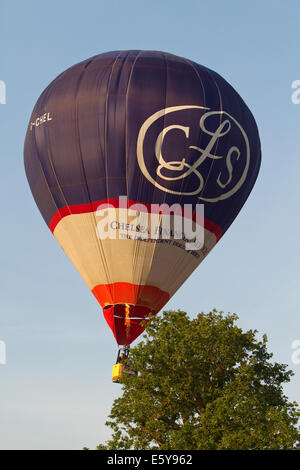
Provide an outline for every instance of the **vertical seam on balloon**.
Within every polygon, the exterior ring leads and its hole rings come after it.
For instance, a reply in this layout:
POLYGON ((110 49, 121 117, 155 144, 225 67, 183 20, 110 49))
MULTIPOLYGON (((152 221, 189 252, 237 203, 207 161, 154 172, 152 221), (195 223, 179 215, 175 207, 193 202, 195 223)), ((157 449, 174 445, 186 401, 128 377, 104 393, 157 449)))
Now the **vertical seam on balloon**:
POLYGON ((105 128, 104 143, 105 163, 106 183, 106 191, 107 199, 109 199, 108 190, 108 175, 107 154, 107 145, 108 147, 107 140, 107 130, 108 110, 108 102, 109 90, 114 68, 118 59, 121 55, 122 50, 121 52, 120 50, 117 56, 116 54, 116 57, 112 66, 108 82, 106 91, 105 104, 105 128))
MULTIPOLYGON (((104 270, 107 281, 111 280, 111 277, 109 271, 109 264, 106 259, 105 249, 104 248, 102 244, 102 242, 100 238, 98 238, 98 243, 100 254, 101 261, 104 268, 104 270)), ((99 119, 100 113, 97 113, 98 118, 97 121, 97 134, 99 142, 100 143, 101 142, 100 135, 100 123, 99 119)), ((103 154, 105 159, 105 137, 104 139, 104 147, 101 148, 101 145, 98 146, 102 149, 98 151, 101 152, 101 157, 103 154)), ((98 103, 98 88, 100 89, 102 88, 98 86, 99 84, 97 79, 97 94, 96 99, 98 103)), ((112 296, 112 292, 110 287, 108 288, 111 298, 112 296)), ((105 169, 105 173, 107 176, 106 166, 106 162, 104 162, 105 169)), ((105 175, 105 184, 107 188, 107 178, 105 175)), ((96 218, 97 211, 97 207, 95 217, 96 218)), ((108 281, 108 285, 110 286, 110 283, 108 281)), ((109 76, 110 78, 111 70, 110 72, 109 76)), ((104 136, 105 134, 105 128, 104 130, 104 136)), ((107 190, 106 193, 107 195, 107 190)))
MULTIPOLYGON (((164 107, 165 111, 168 106, 168 93, 169 73, 168 62, 168 58, 166 53, 163 53, 163 55, 165 63, 166 74, 165 91, 165 100, 164 107)), ((168 285, 171 277, 174 276, 174 271, 170 269, 169 271, 169 275, 165 276, 164 280, 162 281, 164 285, 168 285)), ((152 255, 152 260, 154 259, 156 250, 161 248, 159 247, 161 247, 160 243, 156 243, 152 255)), ((163 118, 163 129, 165 129, 166 125, 166 113, 164 113, 163 118)), ((167 197, 167 193, 165 191, 163 198, 163 205, 166 201, 167 197)), ((163 215, 164 214, 160 214, 159 217, 159 225, 161 226, 163 215)), ((157 173, 157 175, 156 182, 159 176, 157 173)), ((157 190, 155 186, 154 191, 157 190)), ((171 215, 170 218, 171 220, 171 215)))
MULTIPOLYGON (((138 240, 134 240, 133 246, 132 263, 133 283, 134 284, 140 284, 140 280, 141 272, 139 278, 137 276, 136 269, 138 257, 138 251, 139 242, 138 240)), ((143 187, 143 182, 141 177, 138 182, 137 193, 137 200, 140 201, 141 199, 141 187, 143 187)), ((140 51, 139 56, 140 57, 144 51, 140 51)))
MULTIPOLYGON (((47 147, 46 145, 47 151, 47 156, 55 179, 57 184, 57 186, 70 213, 71 215, 71 212, 69 208, 67 200, 64 193, 61 185, 59 181, 58 176, 56 172, 52 156, 51 147, 52 146, 48 145, 49 141, 49 137, 48 130, 47 126, 44 127, 44 132, 45 140, 47 143, 47 147)), ((47 104, 49 100, 49 99, 53 93, 57 82, 55 82, 51 90, 49 86, 49 93, 47 93, 47 104)), ((51 192, 51 196, 53 197, 52 194, 51 192)), ((57 203, 56 206, 58 208, 57 203)), ((46 175, 45 178, 46 180, 46 175)))
POLYGON ((54 198, 50 189, 50 187, 45 174, 43 167, 41 162, 40 155, 36 141, 35 130, 33 136, 34 134, 35 149, 37 154, 37 158, 41 171, 41 173, 43 177, 47 187, 50 195, 57 210, 58 212, 59 210, 58 206, 54 198))
MULTIPOLYGON (((197 77, 200 82, 200 83, 202 90, 204 101, 202 104, 202 106, 206 108, 206 99, 205 88, 203 83, 202 78, 200 74, 196 68, 193 62, 185 58, 183 58, 183 61, 189 65, 193 70, 197 77)), ((181 192, 185 192, 185 186, 187 186, 188 182, 188 178, 184 179, 182 182, 181 190, 182 189, 184 190, 181 192)), ((201 149, 201 140, 202 134, 200 131, 200 139, 199 146, 201 149)), ((204 186, 201 191, 202 194, 202 192, 204 188, 204 186)))
MULTIPOLYGON (((101 253, 102 257, 102 262, 107 280, 111 280, 111 277, 109 273, 109 264, 106 259, 105 249, 104 248, 100 239, 98 239, 99 249, 101 253)), ((105 156, 105 147, 106 149, 105 134, 106 131, 105 126, 106 125, 104 122, 104 145, 102 149, 101 147, 101 155, 104 155, 105 178, 106 192, 106 197, 108 193, 107 188, 107 166, 105 156)), ((100 136, 100 124, 99 117, 100 113, 97 113, 98 117, 97 124, 97 130, 98 134, 99 142, 101 141, 100 136)), ((110 284, 108 281, 108 288, 111 299, 113 297, 112 292, 112 287, 111 289, 110 284)), ((107 90, 108 83, 112 72, 112 70, 110 70, 109 77, 106 88, 106 92, 107 90)), ((117 56, 114 61, 114 64, 117 59, 117 56)), ((97 91, 98 89, 98 80, 97 82, 97 91)), ((98 91, 97 93, 97 101, 98 99, 98 91)), ((106 109, 106 101, 105 103, 105 111, 106 109)), ((107 197, 105 201, 108 201, 107 197)), ((99 203, 100 205, 100 200, 99 203)))
MULTIPOLYGON (((184 59, 187 64, 191 67, 192 67, 198 78, 198 79, 200 82, 202 90, 203 90, 204 102, 203 106, 206 107, 206 101, 205 88, 203 84, 202 78, 200 74, 194 65, 193 62, 187 59, 184 59)), ((210 171, 212 167, 214 161, 213 160, 208 171, 208 173, 205 181, 204 182, 203 187, 199 194, 197 195, 198 199, 199 197, 203 192, 206 185, 206 183, 209 177, 210 171)), ((202 131, 200 134, 200 144, 201 142, 202 131)), ((198 146, 201 148, 201 145, 198 146)))
MULTIPOLYGON (((148 260, 151 259, 150 263, 150 268, 146 278, 144 284, 147 284, 148 276, 151 271, 151 267, 157 251, 161 247, 160 243, 156 242, 152 244, 143 244, 144 250, 148 249, 149 250, 148 254, 150 255, 150 249, 152 248, 151 256, 148 257, 148 260)), ((165 63, 165 90, 164 97, 165 95, 164 104, 165 109, 167 104, 168 74, 168 66, 166 54, 162 52, 162 56, 165 63)), ((139 187, 139 190, 144 185, 148 183, 143 179, 141 182, 142 183, 139 187)), ((135 262, 136 264, 137 260, 139 251, 138 246, 135 253, 136 258, 135 262)), ((161 224, 162 218, 162 214, 159 214, 159 225, 161 224)), ((165 203, 167 194, 163 194, 164 200, 160 203, 165 203)), ((163 117, 164 127, 165 127, 166 116, 164 113, 163 117)), ((154 198, 155 191, 157 190, 155 186, 153 188, 153 193, 152 197, 154 198)), ((143 273, 145 278, 144 267, 142 267, 141 275, 143 273)), ((163 282, 166 283, 167 279, 163 282)), ((171 272, 170 275, 171 277, 171 272)), ((142 296, 142 291, 141 294, 142 296)))
POLYGON ((88 212, 90 216, 89 218, 92 222, 92 228, 95 228, 95 230, 92 230, 93 234, 93 237, 96 241, 97 251, 99 255, 100 260, 103 264, 105 272, 108 273, 108 278, 110 279, 109 275, 108 266, 106 259, 101 250, 98 237, 97 236, 96 229, 97 225, 95 212, 93 210, 91 197, 89 188, 88 181, 85 170, 84 162, 83 157, 81 145, 79 125, 78 110, 78 98, 80 86, 83 77, 85 72, 88 67, 94 60, 90 60, 85 66, 81 72, 76 86, 75 95, 75 126, 77 137, 78 146, 80 161, 81 171, 84 181, 90 206, 92 210, 88 212))
MULTIPOLYGON (((166 75, 165 94, 165 98, 164 108, 165 110, 168 106, 168 89, 169 77, 169 73, 168 54, 164 53, 163 53, 166 69, 166 75)), ((174 272, 171 268, 165 277, 162 282, 164 286, 169 286, 170 282, 170 281, 174 276, 174 272)), ((161 243, 156 243, 153 252, 152 256, 152 260, 154 259, 156 252, 156 250, 162 249, 163 245, 159 244, 161 243)), ((164 113, 163 118, 163 130, 166 126, 166 113, 164 113)), ((159 214, 159 225, 161 226, 162 221, 163 217, 163 214, 159 214)), ((164 198, 162 204, 166 203, 167 195, 167 193, 164 193, 164 198)), ((157 176, 156 181, 159 176, 157 173, 157 176)), ((168 287, 168 291, 170 290, 168 287)), ((173 219, 174 221, 174 216, 173 219)))
MULTIPOLYGON (((126 182, 127 202, 129 194, 128 177, 128 140, 127 142, 128 136, 128 125, 127 121, 128 117, 128 103, 129 91, 134 68, 137 61, 139 57, 142 53, 142 51, 138 51, 138 52, 133 62, 128 82, 127 86, 125 102, 125 166, 126 178, 126 182)), ((134 286, 133 288, 134 280, 134 269, 132 269, 132 292, 134 295, 134 286)))
MULTIPOLYGON (((208 183, 209 178, 213 168, 214 163, 213 159, 212 162, 208 171, 203 187, 201 191, 198 195, 198 199, 203 194, 206 187, 208 183)), ((204 96, 205 98, 205 90, 200 73, 198 73, 198 71, 193 62, 186 59, 184 59, 194 70, 197 76, 200 81, 202 89, 203 89, 204 96)), ((215 81, 210 71, 210 70, 205 68, 205 69, 207 73, 210 77, 213 82, 214 82, 218 92, 220 105, 222 111, 222 96, 220 90, 215 81)), ((215 150, 215 155, 217 152, 218 142, 217 142, 215 150)), ((221 120, 221 113, 220 115, 220 122, 221 120)), ((206 102, 203 104, 206 105, 206 102)), ((216 206, 214 206, 215 210, 216 206)))
MULTIPOLYGON (((58 187, 65 202, 65 204, 71 216, 71 211, 69 207, 69 204, 66 197, 65 196, 62 186, 59 181, 58 176, 56 172, 52 156, 51 148, 50 145, 47 145, 47 152, 48 160, 49 162, 58 187)), ((48 101, 54 91, 57 81, 55 81, 51 90, 49 86, 49 92, 47 98, 48 101)), ((44 127, 45 131, 45 139, 48 143, 49 142, 48 135, 48 131, 47 126, 44 127)), ((63 75, 66 72, 62 72, 57 78, 63 75)), ((88 61, 87 65, 92 61, 95 56, 93 58, 88 61)), ((55 204, 57 208, 58 212, 59 210, 57 204, 55 204)), ((53 199, 52 192, 51 194, 51 195, 53 199)), ((85 64, 84 69, 86 66, 85 64)))
MULTIPOLYGON (((163 121, 163 129, 165 128, 166 120, 166 113, 165 111, 167 107, 168 98, 167 100, 168 84, 168 68, 167 55, 164 53, 162 53, 163 58, 165 65, 165 91, 164 108, 164 113, 162 117, 163 121)), ((159 194, 161 194, 161 190, 155 185, 153 187, 153 194, 154 196, 156 191, 159 194)), ((166 202, 167 194, 165 191, 163 194, 163 203, 165 203, 166 202)), ((157 172, 155 181, 157 182, 159 176, 157 172)))
MULTIPOLYGON (((109 203, 108 186, 108 178, 107 149, 108 146, 107 141, 107 130, 108 108, 108 101, 109 91, 111 80, 113 73, 113 71, 118 59, 121 55, 121 51, 119 50, 112 65, 106 90, 105 103, 105 120, 104 141, 104 148, 105 166, 105 170, 106 192, 106 198, 109 203)), ((109 265, 106 261, 106 257, 105 259, 106 265, 109 272, 109 265)), ((112 298, 114 295, 110 287, 110 292, 112 298)), ((110 273, 108 277, 110 280, 111 278, 110 273)), ((110 281, 109 284, 111 284, 110 281)), ((102 248, 102 243, 101 246, 102 248)), ((103 251, 104 253, 104 248, 103 251)))
MULTIPOLYGON (((215 85, 219 98, 220 111, 223 111, 223 106, 222 95, 219 87, 216 81, 213 76, 213 74, 208 68, 208 74, 215 85)), ((221 200, 219 198, 214 204, 212 210, 211 208, 210 217, 211 219, 212 214, 215 213, 216 209, 219 207, 218 204, 221 200)), ((208 173, 207 178, 207 183, 214 166, 215 160, 213 160, 208 173)), ((215 156, 217 154, 217 150, 219 143, 219 141, 217 141, 215 151, 215 156)), ((206 187, 206 181, 203 188, 203 190, 199 196, 203 195, 205 187, 206 187)), ((220 113, 220 125, 221 123, 222 117, 222 113, 220 113)), ((219 195, 220 197, 221 192, 221 190, 219 195)))
POLYGON ((128 180, 127 170, 128 156, 128 145, 127 141, 128 135, 128 126, 127 122, 128 112, 128 99, 130 86, 134 68, 139 56, 141 55, 142 51, 139 51, 134 60, 132 65, 128 82, 127 87, 125 101, 125 159, 126 177, 126 181, 127 199, 129 195, 128 180))
MULTIPOLYGON (((37 158, 41 171, 41 173, 44 178, 47 188, 55 206, 58 211, 58 205, 55 200, 52 193, 51 193, 49 184, 47 180, 45 172, 41 161, 40 154, 37 143, 36 138, 36 133, 35 135, 36 129, 35 130, 34 128, 33 137, 35 144, 35 149, 37 154, 37 158)), ((49 85, 45 92, 50 91, 50 85, 49 85)))
MULTIPOLYGON (((167 55, 166 53, 162 53, 165 64, 165 92, 164 107, 164 111, 167 107, 168 101, 168 84, 169 80, 168 76, 169 72, 168 67, 168 62, 167 55)), ((158 250, 162 249, 163 245, 158 242, 157 242, 153 244, 153 247, 151 261, 152 263, 158 250)), ((166 276, 162 281, 162 285, 166 286, 169 282, 169 278, 175 273, 171 270, 169 270, 169 276, 166 276)), ((163 193, 163 201, 158 205, 164 204, 166 201, 167 197, 167 193, 163 193)), ((159 214, 159 227, 161 227, 163 216, 162 212, 159 214)), ((164 113, 162 119, 163 117, 163 129, 165 128, 166 122, 166 113, 164 113)), ((155 193, 155 191, 161 191, 155 186, 154 185, 153 196, 155 193)), ((157 175, 156 173, 156 182, 159 177, 158 173, 157 175)))
MULTIPOLYGON (((135 273, 138 260, 139 251, 141 241, 135 240, 133 254, 133 273, 134 271, 135 273)), ((140 178, 138 183, 137 194, 137 198, 139 202, 141 198, 142 191, 146 183, 145 179, 144 178, 140 178)), ((137 284, 141 284, 141 277, 144 270, 142 265, 140 269, 139 278, 135 281, 137 284)), ((153 243, 152 256, 152 261, 154 256, 155 248, 156 243, 153 243)), ((147 281, 149 273, 148 271, 147 276, 147 277, 143 283, 143 284, 147 284, 147 281)), ((144 249, 146 249, 147 245, 148 244, 143 244, 145 245, 144 249)), ((155 191, 155 187, 153 187, 153 191, 155 191)), ((150 265, 150 272, 151 270, 151 263, 150 265)), ((149 215, 148 217, 148 223, 149 221, 149 215)), ((148 250, 149 248, 149 243, 148 245, 148 250)), ((139 294, 142 295, 142 293, 139 294)))
MULTIPOLYGON (((208 71, 208 73, 214 83, 217 90, 217 92, 219 96, 220 111, 223 111, 222 95, 218 85, 210 71, 208 71)), ((198 197, 200 197, 203 195, 205 187, 206 187, 206 182, 208 182, 209 177, 212 171, 215 164, 215 160, 213 159, 208 173, 206 181, 203 187, 203 189, 198 197)), ((218 139, 215 146, 215 150, 214 155, 218 154, 217 153, 217 149, 219 144, 219 139, 218 139)), ((220 124, 221 124, 222 118, 222 113, 220 113, 219 116, 220 116, 219 123, 220 124)))
MULTIPOLYGON (((47 152, 48 160, 50 164, 54 176, 57 183, 58 189, 59 189, 64 200, 67 208, 70 214, 71 214, 71 210, 69 209, 69 205, 61 185, 59 181, 58 176, 56 172, 52 156, 51 148, 50 145, 47 145, 47 152)), ((57 79, 53 82, 53 86, 51 89, 49 85, 49 90, 46 90, 47 94, 47 99, 48 101, 54 91, 55 87, 57 84, 57 79)), ((47 143, 49 142, 48 135, 48 130, 46 125, 44 128, 45 135, 45 139, 47 143)), ((62 76, 65 72, 63 72, 56 78, 58 78, 62 76)), ((55 204, 57 208, 57 210, 59 210, 57 204, 55 204)), ((51 195, 53 199, 52 192, 51 194, 51 195)), ((45 179, 46 181, 46 176, 45 179)))

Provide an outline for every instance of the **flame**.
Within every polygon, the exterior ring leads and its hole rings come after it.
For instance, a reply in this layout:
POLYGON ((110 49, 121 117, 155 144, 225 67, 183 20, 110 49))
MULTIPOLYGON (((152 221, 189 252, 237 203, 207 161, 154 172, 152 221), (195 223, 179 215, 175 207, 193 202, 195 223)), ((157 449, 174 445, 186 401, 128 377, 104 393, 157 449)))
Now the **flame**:
POLYGON ((125 304, 125 322, 126 330, 126 334, 127 338, 129 336, 130 326, 130 308, 129 304, 125 304))

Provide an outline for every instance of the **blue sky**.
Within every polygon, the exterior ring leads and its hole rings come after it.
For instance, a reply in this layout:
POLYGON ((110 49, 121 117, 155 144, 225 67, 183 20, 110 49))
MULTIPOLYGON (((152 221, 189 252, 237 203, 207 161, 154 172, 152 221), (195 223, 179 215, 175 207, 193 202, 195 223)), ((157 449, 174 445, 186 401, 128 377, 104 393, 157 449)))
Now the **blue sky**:
POLYGON ((117 49, 147 49, 167 51, 196 61, 220 73, 240 94, 253 112, 259 128, 262 145, 262 167, 255 187, 239 216, 219 243, 168 304, 168 308, 182 308, 191 315, 214 308, 239 314, 239 326, 267 334, 274 360, 288 364, 296 375, 284 391, 290 399, 300 401, 300 365, 292 362, 292 342, 300 338, 300 274, 299 270, 300 236, 300 183, 300 106, 292 103, 292 81, 300 79, 299 46, 300 24, 300 4, 298 0, 280 1, 201 1, 153 0, 103 1, 53 0, 49 2, 2 0, 0 6, 0 77, 7 85, 7 103, 0 106, 0 151, 2 168, 0 190, 2 211, 0 287, 1 291, 0 340, 7 344, 7 365, 0 365, 0 449, 78 449, 85 445, 92 447, 110 436, 104 424, 113 402, 121 390, 111 382, 111 369, 116 353, 116 346, 97 303, 46 227, 32 199, 23 168, 23 143, 30 114, 40 93, 57 75, 70 66, 95 54, 117 49))

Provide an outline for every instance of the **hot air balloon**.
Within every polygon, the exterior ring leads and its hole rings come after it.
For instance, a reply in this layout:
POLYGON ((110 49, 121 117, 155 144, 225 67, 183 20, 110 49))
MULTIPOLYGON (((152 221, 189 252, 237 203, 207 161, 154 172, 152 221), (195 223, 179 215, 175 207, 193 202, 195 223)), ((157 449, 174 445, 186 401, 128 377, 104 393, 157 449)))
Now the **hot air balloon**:
POLYGON ((217 73, 190 60, 162 52, 133 50, 109 52, 95 56, 71 67, 56 78, 43 92, 35 105, 27 131, 24 153, 26 173, 34 199, 47 225, 102 307, 105 318, 119 345, 127 348, 143 331, 147 322, 159 312, 220 239, 236 217, 249 195, 258 175, 261 157, 260 142, 256 123, 250 111, 238 93, 217 73), (191 249, 188 243, 192 238, 185 234, 184 223, 189 221, 193 235, 197 226, 202 228, 202 241, 191 249), (169 217, 170 228, 164 228, 164 215, 169 217))

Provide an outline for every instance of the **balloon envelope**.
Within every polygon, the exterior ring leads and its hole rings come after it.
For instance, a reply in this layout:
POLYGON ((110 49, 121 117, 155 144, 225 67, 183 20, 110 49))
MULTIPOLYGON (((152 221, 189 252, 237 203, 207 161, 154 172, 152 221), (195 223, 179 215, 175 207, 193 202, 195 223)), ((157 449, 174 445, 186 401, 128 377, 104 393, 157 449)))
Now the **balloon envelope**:
POLYGON ((145 318, 158 312, 205 257, 229 227, 246 200, 257 178, 261 158, 260 143, 256 123, 246 104, 232 87, 217 73, 192 61, 166 53, 149 51, 117 51, 98 55, 71 67, 55 79, 41 95, 32 113, 26 137, 24 153, 26 174, 37 206, 53 234, 103 308, 104 316, 119 344, 130 344, 145 328, 145 318), (187 249, 189 237, 185 229, 189 226, 195 234, 198 226, 202 228, 202 240, 191 249, 187 249))

